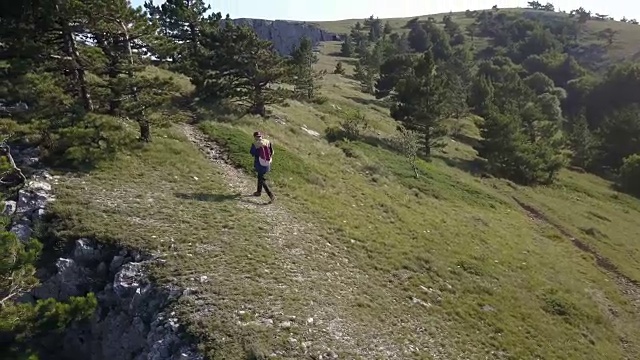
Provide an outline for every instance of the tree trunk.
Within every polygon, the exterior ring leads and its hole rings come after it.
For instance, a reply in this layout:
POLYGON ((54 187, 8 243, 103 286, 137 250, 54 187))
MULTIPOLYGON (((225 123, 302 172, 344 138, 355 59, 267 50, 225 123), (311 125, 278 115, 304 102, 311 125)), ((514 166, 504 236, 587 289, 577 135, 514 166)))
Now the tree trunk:
POLYGON ((94 109, 87 83, 85 70, 81 64, 80 57, 73 34, 67 23, 63 24, 63 36, 65 45, 64 47, 66 54, 71 60, 73 69, 74 79, 78 88, 79 95, 82 100, 84 109, 87 111, 93 111, 94 109))
MULTIPOLYGON (((137 119, 140 129, 140 140, 144 142, 150 142, 151 140, 150 122, 146 117, 146 112, 144 106, 140 112, 139 118, 137 119)), ((129 35, 128 30, 126 26, 122 21, 118 21, 118 22, 122 29, 124 34, 124 39, 123 39, 129 58, 129 62, 131 67, 128 70, 128 75, 130 79, 134 78, 133 68, 134 64, 134 59, 129 35)), ((130 90, 132 95, 135 102, 139 102, 138 93, 138 89, 132 81, 130 90)))
POLYGON ((251 100, 252 104, 249 110, 249 113, 255 115, 259 115, 262 117, 266 117, 266 110, 265 97, 263 91, 263 85, 259 81, 255 81, 253 85, 253 92, 251 100))
POLYGON ((430 141, 430 134, 429 129, 426 129, 424 135, 424 139, 425 145, 424 143, 425 149, 425 154, 426 158, 430 158, 431 154, 430 141))
MULTIPOLYGON (((4 144, 0 146, 0 155, 6 156, 6 157, 9 162, 12 169, 14 175, 18 177, 18 183, 25 182, 27 180, 25 176, 22 172, 20 168, 17 167, 15 162, 11 154, 11 150, 9 145, 4 144)), ((15 183, 12 181, 6 181, 0 178, 0 183, 7 185, 15 183)))
MULTIPOLYGON (((107 43, 104 37, 98 34, 95 34, 96 42, 98 46, 106 57, 109 59, 109 67, 107 73, 110 80, 113 81, 117 79, 118 73, 117 67, 118 65, 118 58, 113 52, 107 43)), ((111 94, 111 98, 109 101, 109 106, 108 115, 116 116, 121 103, 120 99, 122 95, 120 91, 112 84, 109 87, 111 94)))
POLYGON ((266 107, 264 103, 260 101, 252 105, 251 110, 250 108, 250 113, 254 115, 259 115, 262 117, 266 117, 266 107))
POLYGON ((192 42, 191 47, 192 57, 195 58, 198 52, 198 35, 197 26, 193 23, 190 22, 188 26, 189 26, 191 41, 192 42))
MULTIPOLYGON (((127 27, 122 21, 118 21, 120 26, 121 26, 124 34, 124 39, 123 39, 129 58, 129 62, 131 67, 128 70, 128 75, 130 79, 134 78, 133 68, 134 64, 133 52, 132 51, 131 43, 127 27)), ((131 89, 132 95, 135 101, 138 101, 138 92, 136 86, 132 82, 131 89)))
MULTIPOLYGON (((113 116, 116 116, 120 107, 122 94, 114 85, 111 85, 110 88, 111 95, 112 97, 109 102, 109 109, 108 113, 113 116)), ((115 81, 118 75, 117 68, 117 58, 111 58, 110 63, 110 68, 108 72, 108 76, 110 80, 115 81)))
POLYGON ((147 143, 151 141, 150 123, 146 119, 142 119, 138 121, 140 132, 140 141, 147 142, 147 143))

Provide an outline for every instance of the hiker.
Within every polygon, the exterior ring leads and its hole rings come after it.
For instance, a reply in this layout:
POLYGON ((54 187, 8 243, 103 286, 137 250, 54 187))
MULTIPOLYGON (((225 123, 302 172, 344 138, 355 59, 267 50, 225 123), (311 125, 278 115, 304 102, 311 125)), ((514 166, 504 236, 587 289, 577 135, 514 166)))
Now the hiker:
POLYGON ((254 141, 250 149, 250 153, 254 158, 254 167, 257 173, 258 182, 257 183, 257 191, 252 195, 257 197, 261 196, 263 187, 270 199, 270 203, 274 201, 275 197, 267 185, 265 177, 266 173, 270 171, 270 169, 273 153, 273 149, 269 140, 263 138, 262 132, 257 131, 253 133, 254 141))

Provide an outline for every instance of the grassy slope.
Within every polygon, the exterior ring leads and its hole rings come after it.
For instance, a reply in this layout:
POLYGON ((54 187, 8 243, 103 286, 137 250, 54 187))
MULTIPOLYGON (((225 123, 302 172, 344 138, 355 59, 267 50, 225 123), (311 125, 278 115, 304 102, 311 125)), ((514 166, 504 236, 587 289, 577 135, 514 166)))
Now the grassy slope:
MULTIPOLYGON (((246 117, 232 124, 207 123, 202 127, 214 138, 225 141, 233 160, 245 167, 251 166, 247 153, 251 132, 259 127, 276 143, 276 156, 271 177, 280 202, 296 214, 317 224, 313 231, 337 250, 334 256, 345 260, 368 280, 339 306, 350 311, 349 318, 404 350, 421 349, 413 355, 420 358, 487 358, 605 359, 640 358, 640 316, 632 295, 623 294, 611 275, 603 272, 590 255, 578 249, 557 229, 523 211, 512 197, 534 206, 615 263, 626 276, 640 280, 640 256, 636 242, 640 229, 640 201, 612 191, 607 182, 588 175, 564 171, 557 186, 530 189, 519 187, 502 180, 477 178, 457 167, 474 158, 474 151, 467 145, 452 140, 431 164, 420 161, 421 179, 414 179, 410 168, 401 157, 380 147, 358 142, 343 144, 340 148, 307 134, 300 126, 321 132, 341 119, 336 107, 361 109, 373 123, 372 136, 388 136, 395 128, 386 110, 356 89, 354 83, 343 76, 327 75, 322 92, 330 99, 326 104, 312 106, 296 102, 274 110, 286 120, 286 124, 246 117)), ((160 280, 198 288, 198 297, 181 302, 177 308, 188 319, 197 317, 190 328, 223 358, 243 358, 243 343, 263 348, 265 353, 289 346, 289 332, 304 339, 304 333, 288 330, 239 326, 236 310, 269 305, 270 288, 265 279, 276 279, 278 285, 291 287, 277 294, 288 301, 283 313, 288 316, 312 295, 294 291, 303 287, 296 280, 281 271, 278 252, 257 235, 257 214, 237 205, 218 168, 212 165, 175 129, 160 132, 149 148, 121 155, 117 162, 104 163, 90 175, 65 180, 58 189, 57 209, 65 218, 73 235, 93 235, 164 253, 165 265, 154 270, 160 280), (200 284, 201 275, 207 275, 211 281, 200 284)), ((331 70, 339 59, 326 55, 337 50, 337 42, 324 45, 319 66, 331 70)), ((300 266, 323 268, 313 258, 302 257, 300 266)), ((317 284, 319 293, 332 290, 329 280, 317 284)), ((468 122, 466 130, 472 137, 476 131, 468 122)))
MULTIPOLYGON (((637 60, 640 56, 640 48, 639 44, 640 34, 640 25, 635 25, 611 20, 603 21, 589 20, 586 24, 581 36, 580 43, 585 48, 594 46, 604 53, 606 59, 612 62, 624 60, 637 60), (610 28, 618 32, 615 42, 610 46, 605 47, 605 41, 598 38, 597 33, 607 28, 610 28)), ((349 33, 352 26, 358 21, 363 23, 363 19, 348 19, 337 21, 316 22, 320 27, 335 33, 349 33)), ((463 28, 474 21, 472 18, 467 18, 463 12, 450 13, 419 16, 420 20, 427 20, 428 17, 434 17, 440 24, 444 15, 451 15, 454 21, 460 24, 463 28)), ((392 27, 398 31, 409 31, 403 28, 408 21, 416 17, 383 19, 388 20, 392 27)), ((542 14, 546 16, 566 16, 560 13, 552 13, 527 9, 513 8, 515 9, 504 9, 499 11, 520 13, 524 12, 542 14)), ((483 38, 476 38, 476 46, 480 49, 487 45, 487 39, 483 38)), ((601 62, 591 55, 588 61, 595 62, 601 62)))
MULTIPOLYGON (((378 294, 376 303, 385 304, 385 315, 401 317, 411 311, 410 301, 414 296, 432 304, 422 315, 432 331, 445 333, 455 344, 443 344, 473 353, 486 349, 501 350, 517 358, 587 358, 621 358, 620 338, 631 340, 639 334, 638 311, 607 276, 594 263, 593 258, 577 249, 553 227, 534 221, 512 200, 513 196, 541 210, 612 260, 628 276, 640 280, 640 269, 634 235, 640 231, 640 224, 633 222, 640 212, 640 202, 610 190, 608 183, 588 175, 564 172, 558 184, 548 188, 526 189, 502 181, 475 178, 455 167, 448 166, 445 161, 461 163, 474 157, 473 150, 461 143, 450 141, 441 159, 429 164, 420 162, 423 178, 415 180, 403 159, 388 151, 362 143, 350 143, 342 151, 301 131, 301 124, 319 132, 340 120, 332 105, 361 109, 372 119, 377 132, 389 133, 393 126, 380 106, 361 104, 375 100, 358 93, 352 81, 330 74, 325 81, 324 94, 331 98, 327 104, 310 107, 297 103, 279 110, 288 121, 287 125, 248 119, 240 121, 233 130, 220 125, 206 127, 213 136, 235 139, 231 148, 239 163, 251 164, 244 152, 250 141, 249 133, 256 128, 264 128, 280 149, 298 154, 298 158, 275 164, 273 177, 277 190, 286 196, 287 206, 326 222, 329 231, 347 246, 350 256, 378 282, 392 284, 387 294, 378 294), (297 166, 304 166, 309 170, 292 178, 297 166), (388 306, 385 296, 395 299, 395 306, 388 306), (313 152, 321 151, 323 156, 314 158, 313 152), (435 294, 422 288, 435 288, 435 294)), ((338 59, 323 56, 320 67, 331 68, 338 59)), ((640 343, 628 346, 629 356, 637 357, 640 343)), ((333 53, 339 44, 326 44, 322 52, 333 53)), ((380 309, 373 304, 372 314, 380 309)))

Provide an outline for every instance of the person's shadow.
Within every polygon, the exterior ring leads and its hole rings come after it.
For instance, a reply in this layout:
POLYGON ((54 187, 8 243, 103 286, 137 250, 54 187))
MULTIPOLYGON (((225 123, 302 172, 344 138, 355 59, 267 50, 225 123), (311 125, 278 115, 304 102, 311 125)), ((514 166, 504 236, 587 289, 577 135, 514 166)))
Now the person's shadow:
POLYGON ((187 200, 191 200, 207 202, 222 202, 237 199, 243 195, 240 194, 219 194, 197 193, 189 193, 191 194, 183 193, 175 193, 176 197, 187 200))
POLYGON ((221 202, 233 200, 236 200, 255 205, 268 205, 268 203, 263 203, 257 202, 258 198, 251 195, 244 195, 239 193, 233 194, 220 194, 198 193, 189 193, 191 194, 177 192, 175 196, 182 199, 206 202, 221 202))

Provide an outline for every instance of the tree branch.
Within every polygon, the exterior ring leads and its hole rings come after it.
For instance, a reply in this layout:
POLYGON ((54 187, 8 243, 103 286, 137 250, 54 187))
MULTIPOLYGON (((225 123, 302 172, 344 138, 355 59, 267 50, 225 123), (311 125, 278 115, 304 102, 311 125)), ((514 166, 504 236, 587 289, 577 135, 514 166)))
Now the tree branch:
MULTIPOLYGON (((4 144, 0 144, 0 155, 2 155, 6 156, 9 161, 13 171, 18 174, 19 177, 21 181, 19 182, 26 182, 26 178, 24 174, 22 173, 21 169, 17 167, 13 158, 11 154, 11 150, 9 145, 5 143, 4 144)), ((0 179, 1 184, 11 184, 0 179)))
POLYGON ((23 290, 14 280, 13 275, 10 279, 11 283, 7 292, 7 294, 4 298, 0 299, 0 308, 4 307, 5 302, 11 299, 17 295, 23 292, 23 290))

